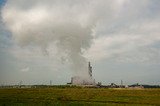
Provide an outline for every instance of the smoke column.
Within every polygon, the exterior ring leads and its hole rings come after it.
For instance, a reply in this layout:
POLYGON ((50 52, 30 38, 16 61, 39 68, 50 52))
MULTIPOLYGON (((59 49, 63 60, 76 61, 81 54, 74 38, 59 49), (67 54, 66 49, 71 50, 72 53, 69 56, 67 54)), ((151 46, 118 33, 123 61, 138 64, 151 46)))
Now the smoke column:
POLYGON ((92 30, 94 26, 96 23, 96 18, 93 13, 94 9, 95 2, 86 0, 82 1, 84 2, 79 2, 76 0, 41 0, 8 0, 2 11, 2 17, 4 22, 9 30, 12 34, 13 38, 17 44, 23 47, 30 46, 37 46, 41 48, 43 52, 48 52, 47 50, 48 46, 55 45, 56 45, 57 48, 59 52, 63 52, 67 55, 66 57, 69 61, 71 64, 71 68, 75 73, 77 75, 86 75, 83 73, 89 73, 85 70, 87 70, 87 62, 85 58, 83 56, 83 51, 87 50, 90 47, 93 36, 92 35, 92 30))

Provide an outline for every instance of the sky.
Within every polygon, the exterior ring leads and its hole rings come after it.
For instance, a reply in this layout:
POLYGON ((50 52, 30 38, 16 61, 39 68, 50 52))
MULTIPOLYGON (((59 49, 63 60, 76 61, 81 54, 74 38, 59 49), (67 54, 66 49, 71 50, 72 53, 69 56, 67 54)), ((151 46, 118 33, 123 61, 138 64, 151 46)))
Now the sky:
POLYGON ((160 29, 160 0, 6 0, 0 0, 0 85, 11 84, 17 84, 21 81, 25 84, 49 84, 51 79, 53 84, 65 84, 71 80, 71 77, 76 75, 85 76, 87 67, 87 62, 90 61, 93 68, 93 76, 96 82, 102 82, 102 84, 108 84, 113 83, 120 84, 122 79, 124 84, 133 84, 137 83, 144 84, 160 85, 160 29))

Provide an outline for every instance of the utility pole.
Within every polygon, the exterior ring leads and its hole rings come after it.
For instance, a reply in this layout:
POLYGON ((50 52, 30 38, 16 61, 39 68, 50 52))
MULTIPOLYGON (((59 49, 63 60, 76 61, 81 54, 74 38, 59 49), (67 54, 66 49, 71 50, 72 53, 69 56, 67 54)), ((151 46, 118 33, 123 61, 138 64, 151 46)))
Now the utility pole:
POLYGON ((121 79, 121 88, 123 85, 123 81, 121 79))
POLYGON ((19 85, 19 87, 20 89, 23 82, 21 80, 18 85, 19 85))
POLYGON ((52 80, 50 80, 50 87, 52 84, 52 80))

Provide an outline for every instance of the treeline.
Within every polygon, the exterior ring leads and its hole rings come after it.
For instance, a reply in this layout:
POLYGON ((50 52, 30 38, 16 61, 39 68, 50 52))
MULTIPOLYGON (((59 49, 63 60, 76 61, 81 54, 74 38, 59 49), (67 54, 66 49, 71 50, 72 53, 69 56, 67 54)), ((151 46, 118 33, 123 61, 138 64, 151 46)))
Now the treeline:
POLYGON ((141 85, 145 88, 160 88, 160 86, 158 85, 141 85))

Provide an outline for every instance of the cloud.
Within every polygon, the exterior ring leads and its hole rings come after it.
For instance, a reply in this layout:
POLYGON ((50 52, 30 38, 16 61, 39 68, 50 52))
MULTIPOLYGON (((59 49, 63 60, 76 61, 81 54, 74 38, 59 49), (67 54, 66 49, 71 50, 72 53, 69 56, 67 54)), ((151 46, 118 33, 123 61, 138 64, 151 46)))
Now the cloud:
POLYGON ((159 19, 160 15, 154 13, 154 17, 149 15, 153 15, 151 10, 150 9, 151 6, 152 8, 154 3, 149 1, 135 2, 127 1, 129 2, 123 2, 122 6, 120 10, 116 10, 120 12, 114 17, 101 21, 97 26, 94 33, 95 37, 96 38, 92 41, 94 42, 89 50, 84 54, 89 60, 96 61, 113 60, 117 62, 123 62, 127 63, 130 62, 147 63, 149 62, 150 64, 155 63, 160 63, 159 59, 160 55, 159 56, 160 49, 155 46, 158 46, 158 42, 160 41, 159 31, 160 25, 160 21, 159 19), (136 12, 135 10, 136 7, 136 12))
POLYGON ((146 63, 153 64, 151 63, 159 64, 160 50, 159 45, 160 39, 159 35, 160 31, 159 32, 160 27, 159 2, 158 0, 150 1, 152 0, 113 0, 80 0, 40 0, 8 0, 6 4, 2 10, 2 14, 3 22, 11 33, 13 37, 8 39, 15 43, 9 45, 12 47, 8 48, 9 50, 10 54, 17 58, 17 61, 23 62, 23 66, 27 66, 32 67, 33 65, 42 67, 43 66, 49 70, 57 70, 61 69, 62 65, 70 65, 73 72, 78 73, 83 71, 87 69, 86 67, 87 61, 95 61, 99 62, 103 61, 107 62, 109 60, 115 61, 121 63, 128 63, 132 62, 137 63, 146 63))
POLYGON ((30 71, 30 68, 28 67, 26 67, 22 69, 19 71, 26 72, 30 71))
POLYGON ((93 44, 86 54, 89 58, 95 61, 100 60, 108 59, 112 59, 117 61, 132 62, 147 62, 154 63, 154 61, 159 59, 159 55, 160 50, 159 48, 155 48, 152 46, 150 45, 153 45, 160 41, 159 31, 160 25, 159 20, 154 20, 156 21, 150 20, 146 21, 144 21, 140 23, 141 24, 135 23, 127 26, 129 27, 122 30, 122 29, 118 31, 113 33, 109 33, 108 35, 101 35, 101 37, 98 37, 95 39, 93 44), (148 56, 151 55, 153 56, 148 56))
MULTIPOLYGON (((148 46, 154 43, 159 41, 158 32, 159 34, 159 19, 152 19, 150 15, 153 11, 148 7, 153 7, 154 3, 148 0, 137 1, 123 0, 112 1, 110 0, 100 0, 98 3, 96 0, 90 1, 73 1, 71 0, 67 2, 63 1, 52 0, 42 1, 37 1, 30 0, 30 2, 22 1, 17 0, 15 1, 8 0, 8 1, 2 12, 3 19, 9 29, 12 33, 14 39, 22 46, 27 46, 32 45, 41 47, 42 51, 45 53, 50 53, 49 48, 52 45, 56 45, 59 50, 60 51, 64 50, 64 54, 69 53, 68 55, 74 63, 77 59, 84 60, 83 55, 88 58, 92 57, 98 60, 114 57, 116 55, 120 56, 140 48, 148 46), (92 41, 94 35, 95 39, 92 41), (19 4, 15 3, 19 1, 19 4), (91 42, 95 42, 91 45, 91 42), (82 54, 84 50, 85 54, 82 54), (16 18, 14 17, 16 14, 16 18)), ((155 18, 159 17, 158 15, 154 17, 155 18)), ((77 65, 81 65, 78 62, 77 65)), ((57 49, 56 47, 53 48, 57 49)))
POLYGON ((78 73, 83 71, 87 69, 86 64, 87 64, 86 60, 82 55, 82 49, 85 50, 90 47, 91 42, 92 38, 92 27, 94 26, 96 16, 92 17, 92 13, 90 13, 90 12, 93 7, 89 8, 88 6, 92 3, 88 1, 89 5, 87 5, 83 2, 77 3, 76 1, 72 3, 72 0, 68 2, 63 1, 63 3, 56 0, 55 1, 51 1, 51 0, 47 2, 41 1, 29 1, 25 2, 25 0, 20 2, 17 0, 13 2, 9 0, 8 1, 3 9, 2 14, 3 20, 6 24, 6 25, 11 32, 13 36, 13 39, 22 47, 37 47, 41 48, 42 52, 47 53, 45 54, 50 54, 48 50, 51 45, 56 45, 56 50, 57 48, 58 54, 56 55, 64 54, 68 60, 72 65, 72 70, 77 70, 78 73), (84 13, 83 9, 87 10, 84 13), (15 3, 18 2, 18 5, 15 3))

